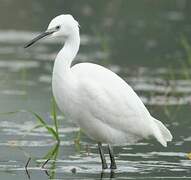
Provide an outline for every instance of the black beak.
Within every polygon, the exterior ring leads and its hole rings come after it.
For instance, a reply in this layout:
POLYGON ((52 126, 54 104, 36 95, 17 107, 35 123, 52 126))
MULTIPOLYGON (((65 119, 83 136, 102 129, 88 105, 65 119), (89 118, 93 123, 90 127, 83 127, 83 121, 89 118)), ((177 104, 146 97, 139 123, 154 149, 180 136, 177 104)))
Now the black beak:
POLYGON ((24 47, 24 48, 28 48, 29 47, 39 40, 55 32, 54 30, 50 31, 47 31, 42 33, 27 43, 24 47))

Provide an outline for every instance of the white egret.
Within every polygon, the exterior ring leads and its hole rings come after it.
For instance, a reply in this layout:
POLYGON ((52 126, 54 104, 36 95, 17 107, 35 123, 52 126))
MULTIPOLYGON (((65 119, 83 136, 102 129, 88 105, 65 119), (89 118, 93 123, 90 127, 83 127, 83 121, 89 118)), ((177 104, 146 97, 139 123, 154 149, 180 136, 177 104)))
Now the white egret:
POLYGON ((153 137, 164 146, 167 147, 167 142, 172 140, 172 136, 169 130, 159 121, 152 117, 147 109, 141 100, 129 85, 117 75, 108 69, 92 63, 79 63, 73 66, 71 66, 72 61, 74 60, 79 49, 80 44, 79 25, 72 15, 67 14, 55 17, 50 23, 47 30, 26 44, 25 48, 30 46, 38 40, 46 36, 63 38, 65 42, 64 46, 59 52, 55 60, 53 71, 52 84, 52 88, 55 99, 58 106, 62 112, 80 126, 80 127, 89 137, 97 142, 103 169, 107 168, 106 161, 102 149, 102 143, 108 144, 108 146, 111 162, 110 169, 116 169, 116 165, 114 156, 111 145, 122 145, 128 143, 133 143, 143 138, 153 137))

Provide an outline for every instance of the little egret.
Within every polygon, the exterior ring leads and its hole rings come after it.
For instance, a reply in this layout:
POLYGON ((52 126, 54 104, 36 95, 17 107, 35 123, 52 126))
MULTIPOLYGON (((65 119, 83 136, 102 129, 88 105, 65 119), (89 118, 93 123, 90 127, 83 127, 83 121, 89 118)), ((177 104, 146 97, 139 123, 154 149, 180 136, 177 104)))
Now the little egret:
POLYGON ((143 138, 153 137, 164 146, 167 147, 167 142, 172 140, 172 136, 170 132, 163 124, 163 123, 152 117, 141 100, 130 86, 121 78, 110 70, 98 65, 91 63, 79 63, 71 67, 71 63, 75 58, 79 49, 80 44, 79 25, 72 15, 67 14, 55 17, 50 23, 46 31, 41 34, 26 44, 25 49, 44 37, 61 37, 65 43, 63 47, 59 52, 55 60, 53 71, 52 84, 52 88, 55 99, 58 106, 62 112, 76 123, 89 137, 97 142, 102 164, 102 168, 106 169, 107 165, 102 148, 102 143, 108 144, 108 148, 111 161, 110 169, 116 169, 116 165, 113 151, 111 145, 123 145, 129 143, 133 143, 143 138))

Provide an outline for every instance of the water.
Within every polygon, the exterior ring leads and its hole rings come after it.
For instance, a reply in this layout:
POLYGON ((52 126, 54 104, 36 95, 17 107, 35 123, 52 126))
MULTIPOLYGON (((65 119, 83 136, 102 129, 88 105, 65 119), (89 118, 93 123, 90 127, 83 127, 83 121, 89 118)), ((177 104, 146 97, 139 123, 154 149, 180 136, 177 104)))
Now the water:
POLYGON ((61 44, 60 40, 47 40, 40 43, 27 50, 23 50, 23 45, 35 36, 40 30, 44 30, 51 17, 64 12, 73 14, 79 19, 81 26, 82 41, 80 51, 77 58, 77 62, 89 61, 104 65, 120 75, 135 89, 154 116, 164 122, 172 132, 174 139, 166 149, 153 140, 145 141, 132 145, 114 148, 118 167, 117 171, 113 174, 108 170, 102 173, 96 144, 83 135, 80 145, 75 145, 74 140, 79 130, 59 113, 61 145, 57 147, 50 134, 43 128, 30 131, 38 123, 30 113, 21 113, 5 115, 0 115, 0 179, 12 179, 16 180, 25 179, 29 176, 33 179, 47 179, 51 178, 60 179, 148 179, 191 179, 191 163, 186 154, 191 151, 191 126, 190 122, 191 94, 191 70, 188 45, 190 41, 190 1, 186 0, 178 1, 163 0, 159 2, 146 0, 139 2, 126 0, 86 2, 81 0, 77 3, 70 1, 58 1, 45 3, 35 0, 31 2, 21 1, 2 1, 0 8, 0 99, 0 112, 5 112, 25 109, 34 111, 42 115, 50 124, 51 88, 51 76, 53 61, 61 44), (43 157, 53 148, 57 148, 58 156, 46 165, 47 171, 41 169, 40 165, 45 161, 43 157), (29 156, 32 157, 27 174, 24 167, 29 156))

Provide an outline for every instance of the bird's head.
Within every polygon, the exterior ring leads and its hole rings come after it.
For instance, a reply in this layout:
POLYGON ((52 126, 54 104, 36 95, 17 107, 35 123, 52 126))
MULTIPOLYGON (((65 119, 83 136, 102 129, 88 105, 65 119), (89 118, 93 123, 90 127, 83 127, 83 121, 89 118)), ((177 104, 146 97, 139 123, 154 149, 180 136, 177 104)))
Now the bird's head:
POLYGON ((77 32, 78 34, 79 30, 79 26, 78 22, 74 19, 72 15, 68 14, 64 15, 60 15, 51 20, 51 21, 48 26, 47 30, 36 37, 29 42, 24 46, 26 48, 30 46, 39 40, 45 37, 49 37, 47 36, 54 37, 64 37, 65 39, 69 38, 73 34, 77 32))

